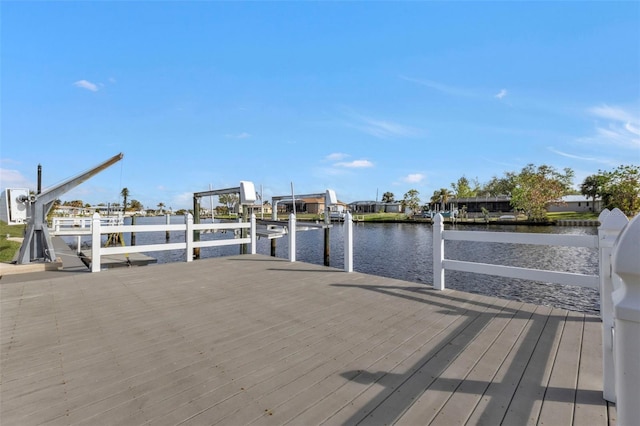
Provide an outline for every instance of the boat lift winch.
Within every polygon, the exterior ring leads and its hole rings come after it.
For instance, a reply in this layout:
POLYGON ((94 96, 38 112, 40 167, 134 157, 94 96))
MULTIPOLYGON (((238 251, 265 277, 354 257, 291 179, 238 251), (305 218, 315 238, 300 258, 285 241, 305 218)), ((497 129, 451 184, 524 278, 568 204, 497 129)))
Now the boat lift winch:
POLYGON ((59 184, 39 194, 21 195, 15 200, 7 200, 11 202, 15 201, 24 207, 26 215, 26 228, 23 242, 19 251, 17 264, 26 264, 36 261, 42 260, 46 262, 56 262, 56 256, 53 244, 48 230, 47 215, 55 202, 63 194, 74 188, 122 159, 124 153, 120 153, 86 172, 59 184))

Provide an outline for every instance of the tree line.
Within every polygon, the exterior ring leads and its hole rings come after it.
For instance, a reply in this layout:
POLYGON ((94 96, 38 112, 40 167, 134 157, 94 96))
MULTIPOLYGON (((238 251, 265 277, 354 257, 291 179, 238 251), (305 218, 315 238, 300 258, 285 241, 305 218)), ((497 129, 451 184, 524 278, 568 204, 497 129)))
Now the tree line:
MULTIPOLYGON (((442 211, 451 199, 506 196, 510 198, 511 205, 515 211, 524 213, 531 221, 546 221, 547 205, 561 205, 563 196, 581 194, 593 200, 602 199, 602 208, 618 208, 630 217, 640 212, 640 165, 622 165, 612 170, 606 171, 600 170, 595 174, 586 177, 576 190, 573 185, 574 173, 572 169, 566 168, 560 171, 551 166, 529 164, 518 172, 506 172, 501 176, 494 176, 484 184, 480 184, 477 178, 471 180, 464 176, 451 184, 451 188, 441 188, 435 191, 428 201, 432 204, 439 205, 442 211)), ((409 189, 399 201, 405 207, 415 211, 421 210, 419 192, 415 189, 409 189)), ((396 202, 393 192, 384 192, 381 202, 396 202)), ((422 210, 430 210, 430 205, 424 204, 422 210)))
MULTIPOLYGON (((573 185, 574 173, 572 169, 566 168, 560 171, 551 166, 529 164, 518 172, 506 172, 501 176, 494 176, 486 183, 480 184, 477 178, 470 180, 464 175, 455 182, 451 183, 450 188, 441 188, 435 191, 429 200, 430 204, 439 206, 443 211, 451 199, 506 196, 510 198, 511 205, 515 211, 524 213, 531 221, 546 221, 547 205, 561 205, 563 196, 581 194, 593 200, 602 199, 602 208, 618 208, 630 217, 640 212, 640 165, 622 165, 612 170, 606 171, 600 170, 596 173, 586 177, 576 190, 573 185)), ((409 189, 399 201, 403 207, 415 211, 432 209, 429 204, 422 205, 417 189, 409 189)), ((121 190, 123 211, 138 211, 144 209, 142 203, 136 199, 129 200, 130 190, 126 187, 121 190)), ((237 194, 225 194, 219 196, 219 213, 229 212, 237 200, 237 194)), ((53 206, 60 205, 78 207, 91 207, 79 200, 64 202, 58 200, 53 206)), ((380 201, 391 204, 397 200, 392 192, 384 192, 380 201)), ((157 205, 160 215, 164 212, 165 204, 161 202, 157 205)), ((111 206, 119 208, 120 203, 112 203, 111 206)))

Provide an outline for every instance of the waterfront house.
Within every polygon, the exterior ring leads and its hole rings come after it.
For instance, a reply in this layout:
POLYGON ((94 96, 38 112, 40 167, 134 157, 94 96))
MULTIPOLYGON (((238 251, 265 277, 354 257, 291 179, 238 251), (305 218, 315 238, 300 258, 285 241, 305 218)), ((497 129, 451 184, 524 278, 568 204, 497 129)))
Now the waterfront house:
POLYGON ((593 198, 589 198, 582 195, 569 195, 562 197, 562 204, 551 204, 546 208, 550 212, 599 212, 603 209, 601 206, 602 202, 600 198, 595 198, 595 204, 593 198))
POLYGON ((401 203, 395 202, 388 203, 376 201, 357 201, 349 204, 348 206, 350 210, 354 213, 358 214, 369 213, 401 213, 401 203))
POLYGON ((512 212, 513 209, 510 203, 511 199, 509 196, 498 196, 494 197, 479 197, 457 198, 449 199, 447 203, 456 206, 461 210, 465 210, 469 213, 481 213, 483 208, 493 213, 501 213, 512 212))
MULTIPOLYGON (((503 213, 512 212, 513 208, 510 203, 512 199, 508 196, 498 196, 496 197, 485 197, 453 198, 448 202, 462 210, 466 206, 467 213, 479 213, 484 208, 492 213, 503 213)), ((562 203, 551 203, 547 205, 547 212, 599 212, 603 209, 601 199, 596 198, 595 205, 592 198, 588 198, 582 195, 570 195, 562 197, 562 203)))
MULTIPOLYGON (((314 197, 296 198, 295 203, 295 211, 299 213, 318 214, 324 213, 325 208, 325 199, 324 195, 319 197, 314 197)), ((280 200, 277 205, 278 213, 288 213, 293 212, 293 204, 292 200, 280 200)), ((348 207, 346 203, 338 200, 337 204, 331 206, 332 211, 340 212, 345 211, 348 207)))

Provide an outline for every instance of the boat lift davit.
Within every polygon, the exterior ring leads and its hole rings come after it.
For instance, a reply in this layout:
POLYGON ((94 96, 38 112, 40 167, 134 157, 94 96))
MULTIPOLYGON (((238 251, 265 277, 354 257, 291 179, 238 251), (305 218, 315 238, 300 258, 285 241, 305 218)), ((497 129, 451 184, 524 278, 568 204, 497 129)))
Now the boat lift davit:
POLYGON ((20 195, 16 201, 24 208, 26 215, 26 227, 24 239, 19 252, 17 260, 17 264, 27 264, 35 261, 56 262, 56 255, 47 224, 47 215, 53 204, 63 194, 74 188, 122 159, 124 153, 120 153, 86 172, 59 184, 39 194, 20 195))

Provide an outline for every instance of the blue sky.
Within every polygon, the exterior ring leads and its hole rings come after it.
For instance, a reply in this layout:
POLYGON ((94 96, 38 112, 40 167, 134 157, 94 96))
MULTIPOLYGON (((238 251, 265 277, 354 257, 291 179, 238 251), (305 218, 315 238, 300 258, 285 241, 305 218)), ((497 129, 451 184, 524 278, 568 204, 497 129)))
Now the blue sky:
POLYGON ((35 187, 37 165, 42 163, 44 188, 74 176, 123 151, 125 159, 61 197, 93 203, 120 201, 120 190, 127 186, 131 197, 154 209, 160 202, 174 209, 192 207, 192 192, 238 186, 243 179, 263 188, 265 198, 289 193, 293 181, 296 193, 314 193, 333 188, 342 201, 372 200, 389 190, 399 199, 410 189, 417 189, 424 203, 437 190, 464 176, 484 182, 507 171, 518 171, 529 163, 574 169, 578 185, 587 175, 623 164, 640 164, 640 2, 67 2, 0 2, 1 33, 1 187, 35 187))

